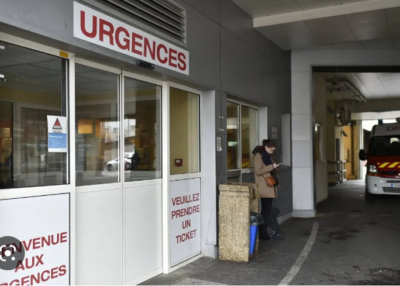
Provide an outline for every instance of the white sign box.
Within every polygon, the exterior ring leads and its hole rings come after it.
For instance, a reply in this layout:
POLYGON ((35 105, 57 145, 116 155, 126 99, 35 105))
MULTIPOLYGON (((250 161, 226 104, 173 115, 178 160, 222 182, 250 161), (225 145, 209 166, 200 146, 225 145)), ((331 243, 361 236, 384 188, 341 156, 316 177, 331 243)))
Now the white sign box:
POLYGON ((277 139, 278 137, 278 128, 276 127, 272 127, 272 139, 277 139))
POLYGON ((189 75, 189 52, 183 49, 170 43, 106 15, 74 1, 74 35, 75 37, 89 42, 153 64, 181 73, 189 75))
POLYGON ((21 241, 25 249, 25 258, 21 264, 14 270, 4 270, 0 269, 0 285, 69 285, 70 281, 70 226, 69 222, 70 214, 70 201, 69 194, 62 194, 60 195, 53 195, 14 199, 0 200, 0 237, 11 236, 21 241))
POLYGON ((47 116, 48 130, 48 153, 56 153, 58 152, 63 153, 67 153, 67 133, 68 135, 67 128, 67 118, 62 116, 47 116))
POLYGON ((170 189, 171 193, 170 202, 170 237, 171 245, 170 249, 171 261, 171 267, 193 257, 201 252, 201 237, 200 233, 201 219, 200 197, 201 183, 200 178, 191 179, 170 182, 170 189))

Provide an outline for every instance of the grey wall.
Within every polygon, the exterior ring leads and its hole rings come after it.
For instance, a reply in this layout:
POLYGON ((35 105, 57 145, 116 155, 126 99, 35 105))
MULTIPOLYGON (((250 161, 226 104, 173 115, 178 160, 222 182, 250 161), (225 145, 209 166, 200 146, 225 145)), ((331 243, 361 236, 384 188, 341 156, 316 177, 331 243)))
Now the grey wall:
MULTIPOLYGON (((281 184, 281 188, 278 192, 278 197, 273 201, 273 206, 277 208, 281 211, 280 215, 284 215, 292 212, 292 202, 293 198, 292 193, 292 171, 291 167, 286 167, 280 170, 280 174, 281 184)), ((276 162, 282 162, 282 152, 283 148, 282 143, 282 119, 281 112, 273 108, 268 108, 268 139, 274 140, 277 146, 277 148, 273 155, 276 162), (278 130, 277 135, 277 139, 272 139, 272 127, 276 127, 278 130)))
MULTIPOLYGON (((190 54, 190 75, 186 76, 158 67, 152 72, 140 69, 144 73, 165 78, 172 77, 176 80, 198 85, 205 89, 214 89, 225 92, 238 97, 245 98, 261 105, 267 105, 283 111, 290 111, 290 52, 281 50, 252 27, 252 19, 230 0, 175 0, 187 9, 187 48, 190 54)), ((19 0, 0 0, 0 30, 21 36, 27 39, 51 45, 58 48, 74 52, 79 56, 129 70, 134 70, 138 68, 129 64, 133 60, 129 57, 75 38, 73 34, 73 0, 37 0, 33 1, 19 0), (92 52, 99 53, 95 56, 92 52)))
POLYGON ((286 167, 281 170, 279 174, 280 176, 281 187, 278 192, 278 196, 273 202, 273 207, 279 208, 280 212, 279 216, 281 216, 292 213, 293 207, 293 202, 292 181, 293 183, 292 176, 292 168, 290 167, 286 167))

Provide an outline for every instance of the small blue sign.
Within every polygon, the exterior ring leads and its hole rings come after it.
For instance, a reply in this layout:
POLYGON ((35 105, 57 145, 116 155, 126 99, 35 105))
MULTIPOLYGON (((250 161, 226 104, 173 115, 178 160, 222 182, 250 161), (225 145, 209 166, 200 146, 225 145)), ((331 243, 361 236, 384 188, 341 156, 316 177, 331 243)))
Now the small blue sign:
POLYGON ((67 146, 67 134, 63 133, 49 133, 48 136, 48 147, 50 152, 66 152, 67 146))

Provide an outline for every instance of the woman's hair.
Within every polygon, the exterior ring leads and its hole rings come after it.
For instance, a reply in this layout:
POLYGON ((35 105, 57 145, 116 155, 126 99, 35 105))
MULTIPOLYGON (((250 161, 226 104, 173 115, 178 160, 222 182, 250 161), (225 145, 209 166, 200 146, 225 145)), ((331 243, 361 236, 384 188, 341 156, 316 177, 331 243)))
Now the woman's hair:
POLYGON ((264 139, 262 142, 262 146, 265 147, 272 148, 276 148, 276 143, 272 140, 264 139))

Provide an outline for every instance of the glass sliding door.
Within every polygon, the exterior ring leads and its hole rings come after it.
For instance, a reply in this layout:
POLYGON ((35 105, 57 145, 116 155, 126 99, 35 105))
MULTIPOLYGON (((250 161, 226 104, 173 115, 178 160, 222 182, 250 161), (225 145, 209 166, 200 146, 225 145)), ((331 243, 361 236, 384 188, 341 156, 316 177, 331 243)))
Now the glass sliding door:
POLYGON ((139 80, 136 75, 124 71, 122 93, 123 103, 122 107, 123 115, 123 132, 121 137, 124 170, 123 174, 124 178, 122 185, 123 195, 123 232, 124 284, 139 284, 144 277, 156 275, 162 273, 162 175, 162 158, 161 154, 162 142, 161 130, 162 118, 162 83, 151 79, 139 80), (142 234, 145 229, 147 234, 142 234))
POLYGON ((199 115, 200 109, 200 99, 199 95, 186 91, 171 87, 170 91, 170 172, 171 175, 194 173, 200 173, 200 136, 200 119, 199 115))
POLYGON ((68 103, 67 99, 68 67, 68 60, 12 44, 1 43, 4 48, 0 50, 0 184, 0 189, 60 185, 69 184, 68 165, 68 135, 67 109, 68 103), (62 148, 55 150, 54 145, 54 137, 63 138, 55 143, 61 143, 62 148), (63 123, 57 126, 58 135, 52 135, 55 128, 53 128, 58 120, 63 123))
POLYGON ((76 120, 75 124, 76 132, 76 186, 92 185, 110 183, 115 183, 119 181, 119 138, 120 132, 119 107, 119 75, 79 64, 76 64, 76 105, 75 109, 76 113, 76 120))
POLYGON ((169 185, 166 189, 170 213, 164 214, 168 216, 169 220, 169 266, 173 267, 200 254, 201 252, 201 210, 202 182, 200 155, 200 129, 200 92, 193 91, 183 86, 173 85, 169 87, 169 163, 168 161, 170 171, 169 178, 169 185), (197 210, 187 216, 183 219, 178 215, 173 215, 182 210, 182 204, 185 204, 184 208, 191 208, 197 210), (182 198, 195 198, 187 202, 179 203, 182 198))
POLYGON ((125 173, 125 182, 144 180, 161 179, 161 86, 130 78, 125 76, 124 85, 125 96, 124 103, 124 147, 125 173))

